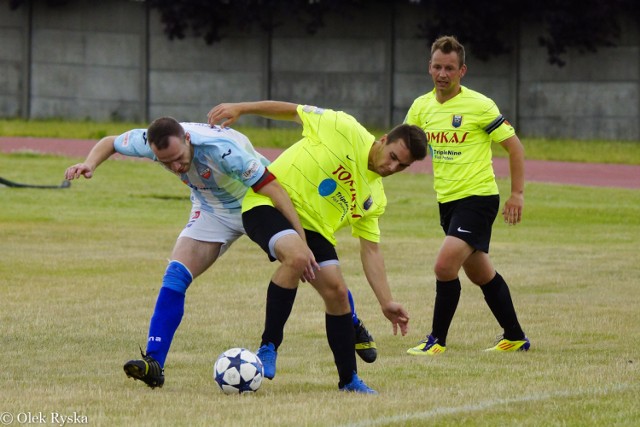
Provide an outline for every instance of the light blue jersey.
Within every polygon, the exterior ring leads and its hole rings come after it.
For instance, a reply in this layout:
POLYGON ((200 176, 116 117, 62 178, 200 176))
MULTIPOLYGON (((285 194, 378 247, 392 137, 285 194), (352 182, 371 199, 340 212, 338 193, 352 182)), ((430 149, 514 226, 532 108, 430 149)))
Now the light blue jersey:
MULTIPOLYGON (((191 200, 194 209, 221 214, 240 214, 242 201, 248 188, 257 182, 264 174, 269 161, 256 151, 248 139, 243 134, 228 128, 223 128, 202 123, 181 123, 182 127, 190 134, 194 155, 191 167, 187 173, 179 174, 180 179, 191 188, 191 200)), ((146 139, 146 129, 135 129, 118 136, 114 142, 114 149, 122 155, 147 158, 157 161, 146 139)))

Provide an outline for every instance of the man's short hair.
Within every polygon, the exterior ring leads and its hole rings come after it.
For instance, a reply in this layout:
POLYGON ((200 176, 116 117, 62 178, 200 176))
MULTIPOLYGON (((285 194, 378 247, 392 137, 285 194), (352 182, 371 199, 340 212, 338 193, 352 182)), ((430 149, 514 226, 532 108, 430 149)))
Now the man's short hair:
POLYGON ((457 39, 455 36, 441 36, 432 43, 431 50, 431 55, 439 50, 446 54, 453 52, 458 53, 459 63, 460 68, 465 64, 465 50, 463 46, 457 39))
POLYGON ((403 140, 405 145, 411 154, 413 160, 421 160, 425 158, 427 153, 427 138, 425 132, 419 126, 407 124, 401 124, 392 129, 387 135, 387 144, 395 142, 399 139, 403 140))
POLYGON ((147 139, 150 145, 154 145, 159 150, 166 149, 169 144, 169 138, 174 136, 182 139, 185 135, 184 129, 176 119, 167 116, 155 119, 149 126, 147 130, 147 139))

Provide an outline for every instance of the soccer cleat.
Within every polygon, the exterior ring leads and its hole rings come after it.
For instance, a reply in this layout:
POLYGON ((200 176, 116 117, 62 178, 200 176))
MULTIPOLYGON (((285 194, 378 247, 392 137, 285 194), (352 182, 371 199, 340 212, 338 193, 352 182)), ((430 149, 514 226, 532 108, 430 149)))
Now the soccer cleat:
POLYGON ((274 379, 276 372, 276 363, 277 353, 275 347, 273 343, 268 343, 260 347, 256 353, 263 365, 264 373, 264 377, 270 379, 274 379))
POLYGON ((492 347, 483 351, 511 352, 520 351, 528 351, 530 347, 530 343, 529 339, 525 336, 524 340, 519 340, 511 341, 499 336, 496 344, 492 347))
POLYGON ((351 382, 338 387, 340 391, 359 393, 366 394, 378 394, 376 391, 370 388, 365 384, 363 380, 359 378, 355 372, 354 372, 352 377, 351 382))
POLYGON ((438 339, 433 337, 432 335, 428 335, 427 337, 416 346, 407 350, 407 353, 411 355, 426 356, 424 355, 434 356, 445 352, 447 347, 438 344, 438 339))
POLYGON ((355 350, 359 357, 366 363, 373 363, 377 358, 377 348, 374 339, 366 328, 361 320, 358 320, 358 323, 355 327, 355 350))
POLYGON ((131 360, 125 363, 124 367, 123 367, 127 377, 134 378, 134 380, 140 380, 147 384, 151 388, 161 388, 164 383, 164 370, 157 361, 150 356, 146 355, 141 351, 142 360, 131 360))

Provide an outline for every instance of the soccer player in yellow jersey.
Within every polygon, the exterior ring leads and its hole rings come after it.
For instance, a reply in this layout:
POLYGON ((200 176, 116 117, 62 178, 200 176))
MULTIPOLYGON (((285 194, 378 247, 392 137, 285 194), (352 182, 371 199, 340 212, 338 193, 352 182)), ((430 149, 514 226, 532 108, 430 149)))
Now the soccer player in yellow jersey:
POLYGON ((361 393, 376 393, 358 377, 354 348, 354 330, 345 282, 342 276, 336 251, 335 231, 351 225, 352 235, 360 240, 360 255, 365 275, 380 304, 383 313, 392 323, 395 335, 399 326, 402 335, 406 334, 409 317, 403 306, 393 300, 386 275, 383 257, 379 247, 380 235, 378 219, 383 213, 387 202, 381 178, 402 171, 415 161, 426 157, 426 134, 417 126, 402 124, 377 140, 349 114, 316 107, 275 101, 219 104, 208 113, 209 123, 228 126, 243 114, 254 114, 273 119, 294 121, 302 125, 302 139, 286 150, 268 168, 290 196, 305 232, 299 234, 284 216, 276 210, 270 200, 249 189, 243 201, 243 225, 248 236, 262 247, 272 261, 277 259, 280 263, 268 287, 265 327, 258 355, 264 364, 264 376, 273 379, 278 346, 282 343, 284 326, 290 314, 300 279, 307 281, 318 291, 325 303, 325 322, 327 337, 338 370, 340 390, 361 393))
POLYGON ((461 80, 467 71, 464 48, 454 36, 442 36, 432 44, 429 71, 435 87, 431 92, 417 98, 409 109, 405 122, 422 127, 425 131, 432 156, 434 182, 440 213, 440 222, 446 236, 435 261, 436 291, 432 330, 422 342, 407 351, 412 355, 436 355, 445 351, 447 335, 460 297, 461 287, 458 275, 462 267, 470 280, 482 290, 485 300, 504 332, 496 344, 487 351, 527 351, 531 345, 519 323, 507 284, 493 266, 488 254, 493 223, 499 210, 499 193, 492 166, 492 143, 499 143, 509 154, 511 193, 502 210, 502 215, 506 224, 515 225, 521 221, 524 202, 524 149, 512 126, 507 122, 491 99, 462 85, 461 80))

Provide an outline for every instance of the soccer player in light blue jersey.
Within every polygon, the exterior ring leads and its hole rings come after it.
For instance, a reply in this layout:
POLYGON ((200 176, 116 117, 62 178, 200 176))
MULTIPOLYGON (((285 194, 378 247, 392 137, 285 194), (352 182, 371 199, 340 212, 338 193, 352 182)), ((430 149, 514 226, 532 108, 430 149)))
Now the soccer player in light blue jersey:
MULTIPOLYGON (((180 123, 169 117, 162 117, 152 122, 148 129, 134 129, 117 136, 109 136, 102 139, 94 146, 84 162, 69 167, 65 173, 66 179, 91 178, 96 168, 113 154, 118 153, 128 156, 147 158, 158 162, 174 174, 191 189, 192 208, 189 221, 178 237, 165 273, 150 323, 146 353, 142 352, 142 359, 129 361, 123 366, 127 376, 143 381, 151 388, 160 387, 164 384, 164 365, 174 335, 183 317, 186 291, 193 280, 209 268, 228 248, 232 243, 245 233, 241 217, 241 203, 248 188, 270 198, 280 212, 289 219, 304 240, 304 232, 289 197, 268 169, 269 161, 255 150, 248 138, 235 130, 199 123, 180 123)), ((305 271, 305 277, 312 278, 318 265, 310 262, 305 271)), ((375 343, 359 318, 360 334, 369 337, 375 350, 375 343)), ((356 320, 355 309, 352 314, 356 320)))

